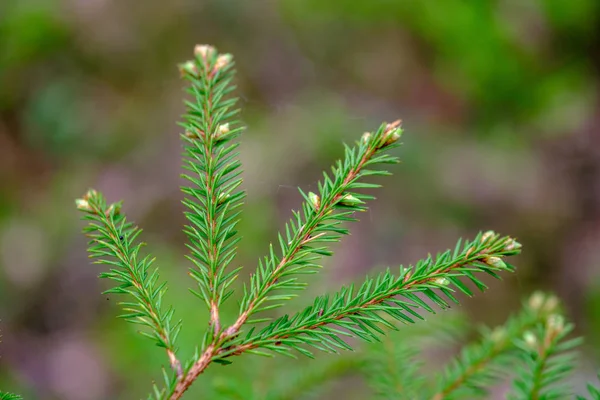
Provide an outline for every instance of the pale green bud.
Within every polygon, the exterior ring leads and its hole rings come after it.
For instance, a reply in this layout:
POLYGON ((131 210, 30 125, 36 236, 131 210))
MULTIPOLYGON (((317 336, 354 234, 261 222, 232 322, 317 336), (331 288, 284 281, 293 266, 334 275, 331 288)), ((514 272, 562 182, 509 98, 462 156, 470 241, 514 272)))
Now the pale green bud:
POLYGON ((509 251, 518 250, 522 248, 522 245, 518 242, 515 240, 511 238, 510 238, 505 242, 505 246, 504 250, 507 251, 509 251))
POLYGON ((401 120, 397 120, 393 122, 388 124, 387 124, 385 133, 383 139, 383 145, 389 145, 397 141, 401 137, 402 131, 400 126, 402 122, 401 120))
POLYGON ((226 193, 220 193, 218 197, 218 204, 222 204, 225 201, 230 197, 230 194, 226 193))
POLYGON ((372 135, 370 132, 366 132, 362 135, 361 140, 361 141, 363 144, 367 144, 369 141, 372 135))
POLYGON ((528 304, 530 308, 536 311, 539 311, 544 305, 546 301, 546 299, 543 293, 538 291, 533 294, 529 299, 528 304))
POLYGON ((315 210, 318 210, 320 206, 320 197, 316 194, 312 192, 309 192, 308 195, 309 200, 312 206, 315 210))
POLYGON ((364 202, 354 196, 350 194, 345 194, 340 201, 340 204, 348 206, 354 206, 362 204, 364 204, 364 202))
POLYGON ((495 238, 497 235, 493 230, 489 230, 484 233, 483 234, 481 238, 481 242, 484 243, 491 239, 495 238))
POLYGON ((76 199, 75 202, 78 209, 82 211, 92 211, 88 201, 87 200, 82 198, 83 199, 76 199))
POLYGON ((219 70, 225 67, 229 64, 230 64, 234 57, 230 54, 222 54, 217 57, 217 59, 215 65, 215 70, 219 70))
POLYGON ((538 343, 537 337, 536 337, 534 333, 530 331, 526 331, 524 334, 524 340, 527 345, 532 348, 536 348, 538 343))
POLYGON ((194 54, 199 58, 203 60, 206 60, 213 56, 215 52, 216 51, 214 47, 209 45, 196 45, 194 49, 194 54))
POLYGON ((94 189, 89 189, 84 196, 84 199, 88 200, 88 199, 97 197, 98 196, 98 192, 94 189))
POLYGON ((217 129, 216 136, 215 134, 215 139, 219 139, 224 137, 225 136, 230 132, 229 123, 224 123, 226 124, 220 124, 217 129))
POLYGON ((93 189, 89 189, 82 198, 78 199, 75 200, 76 205, 79 210, 91 212, 93 210, 92 209, 89 203, 89 199, 94 198, 98 196, 98 192, 97 191, 93 189))
POLYGON ((546 323, 548 330, 558 333, 563 332, 565 324, 564 317, 560 315, 555 314, 548 316, 547 325, 546 323))
POLYGON ((190 60, 182 64, 179 64, 179 69, 182 75, 186 75, 187 74, 195 76, 199 75, 196 66, 194 62, 190 60))
POLYGON ((389 144, 390 144, 397 141, 401 136, 401 132, 403 132, 399 129, 394 129, 387 135, 387 139, 386 143, 389 144))
POLYGON ((506 264, 504 262, 501 258, 492 256, 493 257, 487 257, 485 260, 486 264, 497 268, 502 269, 506 268, 506 264))
POLYGON ((436 278, 434 281, 437 285, 444 286, 446 286, 450 284, 450 282, 447 278, 443 277, 438 277, 440 278, 436 278))

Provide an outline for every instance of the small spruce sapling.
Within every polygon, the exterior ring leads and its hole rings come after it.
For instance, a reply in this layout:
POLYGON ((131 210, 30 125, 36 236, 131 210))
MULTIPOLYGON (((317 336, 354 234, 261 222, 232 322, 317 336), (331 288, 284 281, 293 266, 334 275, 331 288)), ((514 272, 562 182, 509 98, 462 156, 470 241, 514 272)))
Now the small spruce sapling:
POLYGON ((89 238, 89 253, 94 262, 110 268, 100 276, 116 283, 107 293, 124 295, 122 319, 146 327, 140 332, 166 351, 171 370, 164 370, 164 386, 155 386, 149 399, 180 399, 197 378, 213 363, 230 364, 234 357, 243 353, 292 355, 297 352, 312 358, 312 350, 335 352, 352 348, 344 337, 355 337, 375 342, 386 328, 393 329, 396 322, 410 324, 422 319, 424 312, 435 312, 432 304, 442 309, 448 308, 450 303, 458 303, 455 293, 474 294, 464 281, 471 281, 481 292, 487 288, 477 275, 483 273, 499 279, 501 273, 515 270, 505 259, 520 252, 522 246, 512 238, 488 231, 466 241, 459 240, 454 249, 420 261, 413 266, 390 269, 355 286, 342 287, 336 294, 317 297, 309 307, 273 320, 265 312, 283 305, 306 286, 300 276, 318 272, 320 257, 332 255, 329 245, 348 233, 345 223, 355 221, 355 213, 367 210, 366 203, 374 197, 363 192, 380 186, 367 181, 372 176, 391 175, 382 166, 399 162, 388 152, 398 146, 403 131, 400 120, 382 124, 374 131, 365 133, 353 146, 346 145, 343 159, 334 164, 330 173, 324 173, 316 193, 300 191, 305 201, 278 236, 278 243, 269 245, 268 255, 263 258, 238 296, 240 307, 237 319, 230 326, 224 326, 220 314, 220 306, 233 295, 233 285, 242 268, 233 266, 239 237, 236 230, 245 194, 241 188, 241 164, 237 156, 238 138, 243 130, 233 93, 234 63, 231 55, 218 53, 213 46, 201 45, 195 47, 195 58, 180 66, 181 76, 188 82, 187 91, 191 98, 185 101, 186 111, 182 121, 183 163, 187 185, 183 187, 188 255, 191 265, 189 273, 196 285, 193 292, 209 310, 209 326, 196 353, 184 358, 178 352, 177 339, 182 323, 174 318, 174 308, 162 303, 167 284, 161 280, 152 256, 142 254, 141 230, 126 219, 121 210, 121 203, 108 204, 103 195, 92 189, 75 202, 88 224, 84 231, 89 238))

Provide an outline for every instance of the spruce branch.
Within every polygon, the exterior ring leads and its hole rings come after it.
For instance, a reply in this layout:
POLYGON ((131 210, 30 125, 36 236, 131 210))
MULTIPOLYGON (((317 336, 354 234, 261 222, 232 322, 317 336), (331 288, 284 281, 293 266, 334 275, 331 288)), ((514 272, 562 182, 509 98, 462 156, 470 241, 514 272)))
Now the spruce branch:
POLYGON ((509 399, 521 399, 525 398, 533 400, 544 399, 562 399, 573 395, 568 387, 562 382, 574 367, 575 361, 575 356, 572 350, 581 344, 582 338, 566 339, 573 329, 573 325, 566 322, 562 315, 555 314, 549 316, 545 324, 539 324, 535 329, 529 330, 520 338, 515 341, 515 345, 521 350, 520 355, 523 363, 513 383, 514 390, 509 399))
POLYGON ((219 315, 219 305, 232 293, 229 289, 240 268, 227 272, 227 267, 234 259, 239 238, 235 229, 239 221, 240 207, 245 196, 244 191, 238 189, 242 182, 237 150, 238 143, 231 143, 244 129, 235 118, 240 110, 234 109, 237 99, 228 97, 235 87, 232 83, 235 72, 231 55, 218 53, 214 47, 200 44, 195 48, 195 59, 179 66, 183 77, 189 82, 188 93, 193 97, 193 101, 185 101, 186 113, 181 124, 185 131, 181 136, 184 148, 184 168, 189 172, 181 176, 189 182, 189 186, 181 187, 182 192, 188 196, 182 201, 188 210, 185 215, 189 223, 184 230, 189 239, 190 259, 196 268, 190 268, 190 275, 198 282, 198 291, 191 291, 205 302, 210 312, 210 323, 213 329, 213 337, 217 338, 221 330, 219 315))
POLYGON ((328 244, 337 241, 349 231, 339 226, 346 221, 354 221, 353 213, 357 211, 366 211, 365 201, 374 197, 356 193, 357 189, 375 188, 381 185, 360 182, 363 177, 390 174, 383 170, 366 169, 377 164, 398 162, 397 158, 384 153, 395 146, 402 133, 401 120, 390 123, 383 123, 375 133, 366 132, 354 147, 345 146, 345 154, 344 161, 338 161, 332 172, 333 177, 324 172, 324 180, 318 183, 319 194, 301 192, 305 200, 302 206, 302 211, 294 211, 294 217, 285 225, 285 234, 278 234, 279 248, 279 256, 270 244, 269 255, 259 262, 256 272, 251 277, 250 287, 246 288, 240 307, 240 315, 236 322, 226 330, 225 335, 234 336, 246 322, 261 322, 269 319, 248 320, 252 315, 281 306, 283 302, 293 297, 293 292, 304 288, 305 284, 297 281, 296 275, 315 273, 319 267, 315 262, 322 256, 328 256, 332 254, 327 248, 328 244), (267 301, 274 301, 279 303, 265 305, 267 301), (271 293, 278 290, 278 294, 271 293))
POLYGON ((472 292, 460 279, 468 279, 483 291, 487 286, 476 277, 475 272, 483 272, 498 278, 498 272, 513 271, 513 267, 504 261, 502 257, 519 254, 521 244, 508 237, 502 237, 490 231, 479 235, 472 241, 461 246, 460 240, 453 251, 449 250, 434 258, 430 257, 420 261, 413 267, 400 267, 400 272, 396 277, 388 270, 374 279, 369 277, 356 291, 353 286, 343 288, 334 295, 317 297, 313 305, 292 316, 282 316, 255 334, 251 329, 243 340, 220 353, 219 358, 249 352, 266 355, 265 350, 292 356, 294 350, 312 358, 312 354, 305 346, 328 352, 352 349, 340 336, 354 336, 369 341, 377 341, 377 334, 383 334, 382 326, 393 329, 394 325, 380 314, 384 313, 393 319, 405 323, 414 323, 416 319, 423 319, 418 310, 434 313, 434 309, 418 295, 422 295, 442 309, 450 308, 450 304, 437 293, 444 294, 451 302, 459 303, 452 293, 457 290, 471 297, 472 292))
MULTIPOLYGON (((172 323, 173 308, 161 308, 167 284, 159 282, 158 270, 153 267, 154 258, 139 256, 143 243, 136 240, 141 231, 122 215, 120 203, 108 205, 102 195, 92 190, 76 202, 89 224, 83 231, 90 237, 89 247, 90 257, 111 269, 99 276, 113 280, 117 284, 105 292, 130 295, 133 300, 120 303, 124 307, 123 319, 146 327, 142 333, 166 350, 173 373, 163 369, 164 386, 154 385, 149 400, 179 400, 211 363, 228 364, 230 357, 247 352, 270 355, 277 353, 294 356, 297 352, 311 357, 314 349, 333 352, 352 348, 345 337, 376 341, 385 329, 395 329, 395 320, 409 325, 423 318, 423 313, 435 313, 433 305, 443 309, 458 301, 454 293, 473 294, 466 280, 482 291, 487 288, 477 275, 483 272, 500 279, 500 273, 514 269, 504 258, 520 253, 521 245, 513 239, 488 231, 465 243, 459 241, 454 249, 420 261, 415 266, 401 267, 398 274, 387 271, 374 278, 368 278, 358 287, 344 287, 334 295, 317 297, 312 305, 297 313, 274 319, 256 317, 259 313, 278 307, 306 285, 299 281, 299 275, 317 273, 319 258, 332 254, 328 246, 349 232, 342 223, 355 220, 355 212, 366 210, 366 202, 374 197, 358 192, 380 186, 362 181, 367 177, 390 175, 387 171, 374 168, 378 164, 397 163, 398 159, 386 153, 397 145, 402 133, 401 120, 383 124, 374 132, 366 132, 354 147, 345 146, 344 158, 335 164, 330 174, 325 173, 316 193, 302 193, 305 201, 278 236, 278 246, 270 246, 268 256, 260 260, 257 269, 244 289, 237 318, 226 330, 220 321, 219 308, 232 293, 231 287, 240 268, 228 268, 234 259, 239 238, 236 231, 245 194, 240 188, 242 182, 236 142, 231 141, 241 134, 242 126, 237 120, 236 98, 228 97, 233 90, 234 69, 231 55, 218 53, 213 46, 202 45, 195 48, 195 58, 179 66, 182 75, 189 83, 187 91, 193 99, 185 102, 186 110, 181 125, 186 186, 182 187, 187 223, 185 227, 192 266, 189 273, 199 286, 191 291, 205 303, 209 311, 209 329, 193 355, 183 364, 177 359, 175 342, 182 322, 172 323), (267 320, 266 326, 242 332, 244 325, 267 320)), ((461 382, 468 382, 468 376, 459 371, 461 382)), ((551 365, 547 356, 544 366, 551 365)), ((548 375, 540 374, 540 382, 548 375)))
POLYGON ((132 297, 133 301, 119 303, 123 308, 124 313, 120 317, 132 323, 147 327, 150 332, 140 331, 140 333, 154 341, 158 347, 165 348, 172 368, 179 376, 183 373, 180 362, 177 358, 175 342, 181 326, 181 320, 172 325, 173 308, 169 307, 166 311, 162 311, 162 300, 166 290, 166 283, 159 283, 159 274, 157 268, 151 269, 155 259, 148 255, 142 258, 139 253, 145 243, 135 241, 142 230, 128 222, 121 212, 121 203, 107 204, 103 196, 91 188, 82 199, 75 200, 78 209, 84 212, 84 220, 88 221, 88 225, 83 231, 90 239, 88 251, 95 264, 100 264, 110 267, 110 271, 101 273, 99 277, 113 280, 117 285, 102 293, 107 294, 126 294, 132 297))
POLYGON ((541 323, 545 323, 548 317, 558 312, 559 304, 557 297, 536 292, 528 300, 518 314, 509 318, 504 324, 493 329, 485 331, 481 340, 463 348, 460 354, 447 365, 439 380, 436 393, 432 396, 432 400, 469 398, 488 395, 487 388, 502 378, 507 375, 509 366, 514 363, 514 340, 523 336, 525 332, 541 323))

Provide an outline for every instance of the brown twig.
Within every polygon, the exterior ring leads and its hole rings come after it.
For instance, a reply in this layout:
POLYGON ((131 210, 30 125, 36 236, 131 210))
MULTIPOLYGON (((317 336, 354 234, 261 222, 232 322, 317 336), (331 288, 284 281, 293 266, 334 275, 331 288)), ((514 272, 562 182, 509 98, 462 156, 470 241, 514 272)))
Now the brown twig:
POLYGON ((170 398, 170 400, 175 400, 180 399, 187 390, 197 378, 208 366, 212 360, 215 353, 215 344, 209 345, 200 358, 185 375, 178 382, 173 393, 170 398))

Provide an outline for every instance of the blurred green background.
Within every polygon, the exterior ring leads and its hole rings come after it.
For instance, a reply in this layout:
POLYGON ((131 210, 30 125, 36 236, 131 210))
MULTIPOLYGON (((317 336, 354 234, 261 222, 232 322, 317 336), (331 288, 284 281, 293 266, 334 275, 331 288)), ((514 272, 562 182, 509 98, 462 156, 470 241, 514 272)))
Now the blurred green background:
MULTIPOLYGON (((459 307, 473 321, 495 324, 504 320, 534 288, 557 291, 587 342, 588 368, 600 367, 600 2, 593 0, 418 1, 414 0, 213 0, 130 1, 104 0, 0 0, 0 332, 0 388, 21 393, 28 399, 131 399, 145 396, 166 357, 117 318, 116 300, 99 294, 108 284, 97 279, 100 268, 89 264, 74 201, 91 186, 104 192, 110 201, 124 199, 126 214, 140 224, 172 291, 167 295, 185 321, 181 340, 182 354, 189 354, 205 326, 204 306, 184 289, 193 283, 187 276, 180 190, 180 146, 176 121, 182 112, 182 84, 175 64, 191 57, 194 44, 207 43, 236 56, 243 120, 248 126, 241 148, 248 197, 241 228, 243 240, 237 262, 251 269, 300 200, 296 186, 314 190, 321 171, 342 154, 341 141, 351 142, 384 120, 404 119, 404 146, 397 151, 403 162, 386 181, 370 211, 353 228, 353 234, 335 247, 336 256, 325 261, 324 278, 313 285, 315 295, 362 277, 370 270, 412 262, 453 245, 458 237, 489 229, 516 236, 524 247, 516 275, 491 284, 491 291, 459 307)), ((206 386, 265 387, 285 379, 288 361, 260 361, 245 356, 235 374, 219 368, 196 383, 194 398, 207 397, 206 386)), ((222 397, 238 398, 226 390, 222 397)))

